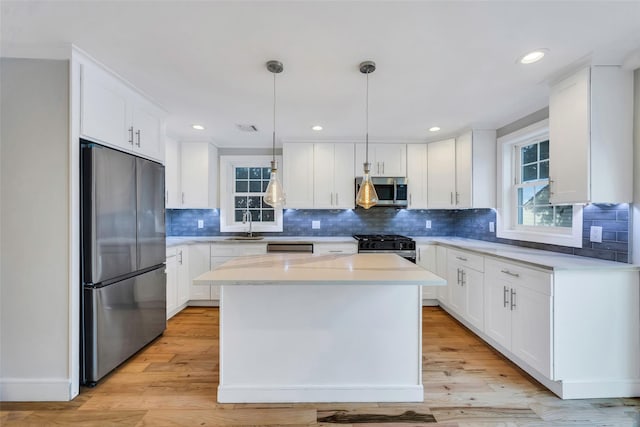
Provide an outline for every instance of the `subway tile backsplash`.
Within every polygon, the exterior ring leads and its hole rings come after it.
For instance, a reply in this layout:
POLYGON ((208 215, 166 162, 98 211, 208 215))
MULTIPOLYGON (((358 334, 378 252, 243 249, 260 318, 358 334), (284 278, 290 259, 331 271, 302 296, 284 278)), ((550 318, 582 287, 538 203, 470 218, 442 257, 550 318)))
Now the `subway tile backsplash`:
MULTIPOLYGON (((456 236, 508 244, 621 262, 629 262, 629 218, 630 208, 629 204, 611 205, 596 204, 585 206, 583 217, 583 248, 576 248, 496 238, 495 232, 489 231, 489 222, 496 222, 496 212, 490 209, 446 210, 411 210, 379 207, 366 210, 360 208, 352 210, 320 210, 288 209, 284 211, 283 233, 260 233, 265 235, 288 236, 335 236, 371 233, 390 234, 399 234, 413 236, 456 236), (589 242, 590 226, 603 226, 602 243, 589 242), (320 229, 312 229, 312 221, 320 221, 320 229), (431 221, 431 229, 426 228, 426 221, 431 221)), ((221 233, 219 223, 219 211, 207 209, 168 209, 166 217, 167 236, 206 236, 231 235, 236 233, 221 233), (203 220, 204 228, 197 228, 198 220, 203 220)))

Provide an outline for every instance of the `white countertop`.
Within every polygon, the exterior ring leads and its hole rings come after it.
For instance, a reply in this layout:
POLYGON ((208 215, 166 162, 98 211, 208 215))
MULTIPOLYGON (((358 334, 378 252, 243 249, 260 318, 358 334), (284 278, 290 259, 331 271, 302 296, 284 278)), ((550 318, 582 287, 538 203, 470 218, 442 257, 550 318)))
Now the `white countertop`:
POLYGON ((324 243, 357 243, 355 239, 351 236, 333 236, 329 237, 319 236, 266 236, 260 240, 232 240, 228 238, 231 236, 207 236, 203 237, 193 236, 185 236, 181 237, 174 236, 166 238, 166 247, 189 244, 206 243, 222 243, 235 244, 258 243, 281 242, 301 242, 324 243))
POLYGON ((220 285, 276 285, 288 284, 305 285, 313 284, 392 285, 416 285, 445 286, 447 281, 433 273, 394 254, 287 254, 270 254, 238 257, 225 263, 218 267, 195 278, 194 282, 213 282, 220 285))
POLYGON ((589 269, 600 270, 639 270, 640 266, 624 263, 566 254, 498 243, 455 237, 418 237, 413 239, 418 243, 436 243, 449 247, 471 251, 483 255, 489 255, 509 261, 516 261, 540 268, 557 271, 564 270, 585 270, 589 269))

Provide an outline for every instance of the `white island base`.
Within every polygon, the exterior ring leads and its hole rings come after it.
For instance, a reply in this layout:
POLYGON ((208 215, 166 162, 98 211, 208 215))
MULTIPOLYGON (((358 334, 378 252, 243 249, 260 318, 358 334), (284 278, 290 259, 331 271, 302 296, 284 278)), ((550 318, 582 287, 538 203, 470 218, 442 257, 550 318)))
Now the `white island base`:
POLYGON ((222 285, 220 307, 220 381, 217 401, 224 403, 305 402, 423 402, 423 391, 421 367, 421 285, 444 285, 446 281, 396 255, 293 255, 289 254, 242 258, 234 260, 213 271, 200 276, 198 280, 212 280, 222 285), (255 274, 254 265, 263 267, 261 274, 255 274))

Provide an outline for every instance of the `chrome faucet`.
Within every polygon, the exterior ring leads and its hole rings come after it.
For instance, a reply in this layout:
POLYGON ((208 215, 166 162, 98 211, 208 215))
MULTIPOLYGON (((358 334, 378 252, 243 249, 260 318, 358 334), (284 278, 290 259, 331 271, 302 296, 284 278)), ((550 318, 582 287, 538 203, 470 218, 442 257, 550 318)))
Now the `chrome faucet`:
POLYGON ((247 220, 249 223, 249 230, 247 236, 249 237, 253 237, 252 228, 252 215, 250 211, 248 210, 246 210, 243 215, 243 219, 241 223, 246 224, 247 220))

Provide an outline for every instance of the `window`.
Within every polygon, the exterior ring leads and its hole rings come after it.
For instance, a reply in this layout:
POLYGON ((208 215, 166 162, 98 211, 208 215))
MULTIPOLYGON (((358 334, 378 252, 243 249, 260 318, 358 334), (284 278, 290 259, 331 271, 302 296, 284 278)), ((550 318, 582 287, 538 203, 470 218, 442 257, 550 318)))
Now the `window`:
POLYGON ((263 196, 268 184, 270 176, 270 166, 271 156, 220 156, 220 231, 225 232, 244 232, 249 231, 249 218, 251 223, 252 231, 282 231, 282 209, 272 207, 263 202, 263 196))
POLYGON ((582 247, 582 207, 578 205, 550 205, 549 165, 554 161, 549 156, 549 148, 548 121, 545 120, 503 137, 499 138, 498 163, 498 191, 497 236, 504 238, 562 245, 567 246, 582 247))
POLYGON ((550 205, 549 166, 549 139, 514 146, 514 156, 516 176, 514 188, 516 192, 517 225, 527 227, 572 227, 572 213, 573 207, 569 205, 550 205))

